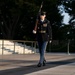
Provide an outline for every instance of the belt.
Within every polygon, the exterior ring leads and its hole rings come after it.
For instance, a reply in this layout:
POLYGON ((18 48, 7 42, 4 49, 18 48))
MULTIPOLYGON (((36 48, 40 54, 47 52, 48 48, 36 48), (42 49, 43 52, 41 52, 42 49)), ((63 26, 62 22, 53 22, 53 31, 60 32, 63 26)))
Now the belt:
POLYGON ((46 31, 38 31, 41 33, 46 33, 46 31))

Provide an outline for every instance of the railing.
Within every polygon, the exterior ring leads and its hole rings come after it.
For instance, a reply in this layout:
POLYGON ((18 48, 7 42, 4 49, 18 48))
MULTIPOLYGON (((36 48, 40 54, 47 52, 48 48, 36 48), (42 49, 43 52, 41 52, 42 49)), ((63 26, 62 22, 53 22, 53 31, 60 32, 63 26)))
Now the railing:
POLYGON ((69 38, 68 40, 53 40, 53 42, 52 42, 50 47, 51 47, 50 49, 47 50, 50 50, 50 52, 66 52, 67 54, 70 55, 70 53, 75 53, 75 43, 74 40, 70 40, 69 38), (51 50, 50 49, 51 49, 51 50))
MULTIPOLYGON (((21 43, 23 47, 21 48, 23 49, 19 50, 23 52, 20 54, 26 54, 26 46, 30 46, 31 47, 31 51, 33 51, 30 53, 37 53, 35 52, 39 50, 38 49, 37 42, 35 41, 30 41, 16 40, 0 40, 0 42, 3 42, 1 43, 0 44, 0 46, 2 50, 2 55, 4 55, 4 50, 5 46, 6 46, 12 46, 12 48, 14 52, 13 54, 16 54, 14 53, 19 54, 21 53, 17 53, 16 50, 16 46, 19 47, 15 44, 18 43, 20 44, 21 43), (13 42, 13 45, 10 44, 10 45, 7 43, 5 43, 5 41, 9 41, 13 42)), ((60 41, 59 43, 59 40, 53 40, 51 44, 48 44, 47 51, 48 52, 66 52, 67 54, 71 54, 69 53, 73 51, 74 53, 75 46, 71 44, 71 41, 70 40, 64 41, 60 41), (62 43, 62 44, 61 45, 61 43, 62 43), (73 46, 74 46, 74 47, 73 48, 73 46), (48 49, 48 47, 49 47, 49 48, 48 49)))
POLYGON ((16 53, 16 43, 20 43, 18 45, 19 47, 21 43, 23 50, 20 50, 24 52, 20 54, 25 54, 26 52, 25 51, 26 47, 25 49, 27 43, 29 47, 30 46, 32 49, 30 50, 34 51, 30 53, 36 53, 36 43, 37 45, 36 41, 29 41, 17 40, 0 40, 0 42, 3 42, 1 43, 0 44, 2 51, 2 55, 4 55, 4 50, 5 46, 12 46, 13 46, 14 53, 16 53), (11 44, 9 45, 9 43, 5 43, 5 41, 9 41, 13 43, 12 45, 11 44))

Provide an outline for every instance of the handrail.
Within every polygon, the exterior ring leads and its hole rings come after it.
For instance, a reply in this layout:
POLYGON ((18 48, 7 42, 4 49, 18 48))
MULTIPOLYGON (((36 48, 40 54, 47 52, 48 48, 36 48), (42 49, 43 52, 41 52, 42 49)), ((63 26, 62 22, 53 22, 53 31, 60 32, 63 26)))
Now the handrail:
POLYGON ((9 41, 20 42, 37 42, 35 41, 31 41, 19 40, 10 40, 4 39, 0 39, 1 40, 9 41))
MULTIPOLYGON (((1 40, 2 40, 2 43, 0 45, 3 45, 1 46, 2 48, 3 49, 2 52, 3 52, 4 49, 3 48, 5 46, 10 46, 10 45, 14 47, 13 49, 14 49, 15 52, 15 48, 16 42, 21 43, 22 43, 22 44, 24 48, 23 52, 25 50, 26 46, 25 45, 31 46, 34 50, 34 48, 33 47, 37 48, 37 41, 31 41, 19 40, 13 40, 0 39, 1 40), (14 45, 6 43, 3 41, 8 41, 13 42, 14 45), (6 45, 3 44, 4 42, 5 44, 6 45)), ((51 41, 55 41, 50 44, 48 46, 51 52, 54 50, 55 51, 56 50, 60 50, 65 47, 66 47, 66 50, 69 55, 69 53, 70 45, 71 43, 65 40, 63 42, 65 43, 62 43, 62 46, 58 48, 54 48, 53 45, 54 44, 55 46, 55 43, 59 45, 59 41, 55 42, 56 41, 54 40, 51 41)), ((33 51, 35 51, 36 54, 36 50, 33 51)), ((22 47, 21 44, 20 46, 22 47)))
MULTIPOLYGON (((23 50, 22 48, 23 54, 25 54, 25 46, 24 47, 25 44, 26 43, 31 43, 30 47, 33 49, 33 47, 36 49, 36 41, 31 41, 19 40, 12 40, 0 39, 2 42, 2 44, 1 43, 0 45, 2 45, 2 55, 4 54, 4 49, 3 51, 5 45, 6 46, 13 46, 14 51, 15 53, 15 47, 18 46, 14 43, 19 42, 23 42, 24 43, 23 47, 24 46, 23 48, 22 46, 23 50), (4 41, 8 41, 13 42, 13 45, 12 45, 8 43, 4 43, 4 41), (33 45, 33 44, 34 44, 35 45, 33 45)), ((34 49, 34 54, 36 52, 34 49)), ((20 44, 19 43, 19 45, 20 45, 20 44)), ((8 50, 8 49, 7 48, 7 50, 8 50)), ((33 51, 33 50, 32 49, 32 51, 33 51)))

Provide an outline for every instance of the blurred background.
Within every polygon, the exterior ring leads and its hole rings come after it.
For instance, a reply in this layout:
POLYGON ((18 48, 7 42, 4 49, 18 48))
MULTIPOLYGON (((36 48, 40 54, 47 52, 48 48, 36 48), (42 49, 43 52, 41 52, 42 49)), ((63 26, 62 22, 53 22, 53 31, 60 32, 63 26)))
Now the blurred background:
POLYGON ((3 40, 19 40, 32 41, 36 41, 36 35, 33 34, 32 31, 34 28, 36 20, 37 15, 42 1, 43 1, 43 6, 42 10, 47 12, 47 19, 51 21, 50 22, 52 27, 52 33, 53 37, 52 42, 51 44, 48 44, 48 47, 47 52, 67 52, 69 50, 71 52, 75 52, 75 0, 0 0, 0 39, 3 40))

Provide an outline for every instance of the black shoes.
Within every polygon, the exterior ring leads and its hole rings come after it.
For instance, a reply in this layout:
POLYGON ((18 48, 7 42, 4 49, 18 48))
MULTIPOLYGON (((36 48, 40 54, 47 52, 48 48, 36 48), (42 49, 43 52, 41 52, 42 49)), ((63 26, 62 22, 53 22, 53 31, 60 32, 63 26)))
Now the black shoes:
POLYGON ((41 67, 42 65, 42 63, 38 63, 37 67, 41 67))
POLYGON ((46 60, 43 61, 43 66, 47 65, 46 64, 46 60))
POLYGON ((38 63, 37 67, 38 66, 39 67, 47 65, 46 64, 46 59, 45 61, 44 59, 43 64, 42 63, 38 63))

